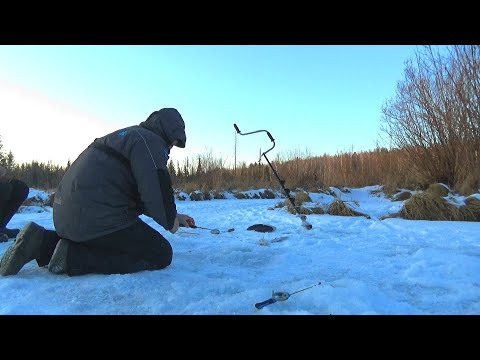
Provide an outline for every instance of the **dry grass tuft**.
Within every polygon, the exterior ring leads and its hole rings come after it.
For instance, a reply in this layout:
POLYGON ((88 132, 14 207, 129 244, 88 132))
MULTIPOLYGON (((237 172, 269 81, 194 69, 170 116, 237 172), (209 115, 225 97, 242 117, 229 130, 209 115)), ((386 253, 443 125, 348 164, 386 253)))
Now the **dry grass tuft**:
POLYGON ((464 220, 464 217, 458 207, 447 202, 440 196, 433 193, 433 192, 428 191, 413 195, 410 199, 406 201, 403 207, 398 214, 400 217, 411 220, 464 220))
POLYGON ((407 191, 403 191, 393 196, 393 201, 403 201, 407 200, 412 196, 411 192, 407 191))
POLYGON ((313 207, 309 209, 311 210, 313 214, 317 214, 320 215, 325 214, 325 212, 322 207, 316 206, 313 207))
POLYGON ((367 218, 371 218, 368 215, 358 212, 354 210, 347 206, 344 202, 337 199, 336 198, 328 208, 327 213, 327 214, 341 216, 363 216, 367 218))
POLYGON ((297 191, 295 195, 295 204, 298 206, 302 205, 305 202, 312 202, 312 200, 308 193, 304 191, 297 191))
POLYGON ((460 207, 460 211, 461 211, 466 221, 480 221, 480 200, 474 197, 469 197, 465 199, 465 205, 460 207))
POLYGON ((437 183, 433 183, 428 187, 426 191, 433 194, 437 195, 440 197, 444 197, 448 195, 449 193, 449 189, 444 186, 443 184, 437 183))
POLYGON ((472 174, 468 174, 458 187, 458 192, 459 194, 464 196, 468 196, 477 192, 478 191, 479 183, 475 178, 476 177, 472 174))
POLYGON ((284 207, 286 204, 287 208, 287 211, 292 214, 303 214, 308 215, 312 213, 312 210, 303 206, 299 205, 296 203, 298 209, 299 209, 298 213, 297 211, 292 205, 288 199, 286 199, 284 203, 284 207))
POLYGON ((472 196, 465 198, 465 205, 469 206, 480 207, 480 200, 477 198, 473 196, 472 196))

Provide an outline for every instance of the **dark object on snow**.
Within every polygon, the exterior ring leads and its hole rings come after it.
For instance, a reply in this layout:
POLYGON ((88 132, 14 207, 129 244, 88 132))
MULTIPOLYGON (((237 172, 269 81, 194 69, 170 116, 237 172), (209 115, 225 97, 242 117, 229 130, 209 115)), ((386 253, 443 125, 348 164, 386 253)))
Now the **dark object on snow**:
POLYGON ((251 230, 259 232, 264 232, 262 233, 269 232, 273 232, 275 229, 275 227, 268 225, 260 224, 256 224, 247 228, 247 230, 251 230))

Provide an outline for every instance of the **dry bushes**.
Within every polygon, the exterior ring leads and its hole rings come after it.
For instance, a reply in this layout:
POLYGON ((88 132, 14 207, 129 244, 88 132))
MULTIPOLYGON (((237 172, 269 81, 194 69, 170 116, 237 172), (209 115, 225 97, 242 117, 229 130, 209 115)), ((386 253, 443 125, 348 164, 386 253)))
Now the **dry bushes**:
POLYGON ((474 177, 469 181, 478 183, 478 150, 480 146, 480 129, 478 125, 480 111, 480 45, 455 45, 442 49, 429 46, 417 51, 413 60, 408 60, 404 71, 405 79, 397 83, 396 95, 385 103, 382 110, 384 116, 382 129, 388 136, 392 147, 400 149, 406 153, 408 162, 417 174, 417 179, 424 183, 441 182, 459 188, 470 174, 474 177))

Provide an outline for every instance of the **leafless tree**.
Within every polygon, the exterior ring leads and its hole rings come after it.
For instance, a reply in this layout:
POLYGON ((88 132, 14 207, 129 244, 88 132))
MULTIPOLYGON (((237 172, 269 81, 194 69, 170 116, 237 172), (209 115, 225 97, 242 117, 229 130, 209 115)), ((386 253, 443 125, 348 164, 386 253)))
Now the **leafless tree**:
POLYGON ((412 170, 417 171, 425 183, 444 182, 451 186, 460 186, 468 177, 478 183, 479 178, 478 169, 479 165, 478 154, 480 142, 480 78, 480 46, 470 45, 468 46, 449 46, 444 49, 427 46, 417 51, 414 59, 406 62, 405 79, 397 84, 396 96, 386 102, 382 109, 383 115, 382 131, 386 132, 392 141, 393 146, 406 152, 406 159, 411 165, 412 170))

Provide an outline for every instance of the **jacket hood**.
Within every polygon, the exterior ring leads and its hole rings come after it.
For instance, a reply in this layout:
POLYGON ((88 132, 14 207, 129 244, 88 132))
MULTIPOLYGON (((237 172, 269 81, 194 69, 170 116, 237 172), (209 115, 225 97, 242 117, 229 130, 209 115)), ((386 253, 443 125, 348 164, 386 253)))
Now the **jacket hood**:
POLYGON ((163 138, 167 144, 171 144, 173 141, 178 140, 176 147, 184 148, 186 143, 185 124, 183 118, 177 110, 173 108, 163 108, 154 112, 144 121, 138 125, 155 133, 163 138))

